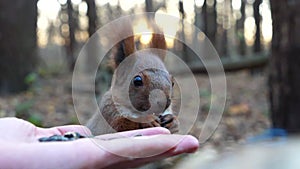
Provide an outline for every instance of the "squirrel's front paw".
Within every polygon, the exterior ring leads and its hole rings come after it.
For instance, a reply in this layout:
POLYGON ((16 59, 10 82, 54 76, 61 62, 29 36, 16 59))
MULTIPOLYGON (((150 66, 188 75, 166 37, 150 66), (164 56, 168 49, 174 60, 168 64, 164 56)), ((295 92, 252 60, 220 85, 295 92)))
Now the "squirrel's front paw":
POLYGON ((148 120, 150 122, 146 123, 139 123, 139 127, 140 129, 144 128, 155 127, 160 127, 161 126, 160 123, 160 119, 156 117, 152 116, 150 116, 148 120))
POLYGON ((172 114, 167 114, 165 115, 161 115, 159 116, 160 122, 160 126, 163 127, 164 127, 170 130, 171 133, 174 133, 179 131, 178 125, 179 127, 179 122, 176 116, 172 114))

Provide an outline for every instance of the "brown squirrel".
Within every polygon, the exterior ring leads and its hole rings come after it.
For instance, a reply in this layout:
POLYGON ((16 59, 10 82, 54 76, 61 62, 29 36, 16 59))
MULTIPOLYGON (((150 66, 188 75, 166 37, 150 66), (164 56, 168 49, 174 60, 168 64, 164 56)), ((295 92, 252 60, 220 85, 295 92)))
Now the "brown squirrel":
POLYGON ((136 51, 134 36, 127 37, 114 46, 112 54, 112 61, 115 67, 110 90, 105 93, 100 103, 99 107, 101 114, 95 113, 89 121, 87 125, 94 135, 130 130, 159 126, 167 128, 173 133, 178 131, 179 122, 172 110, 172 93, 174 82, 172 77, 168 72, 163 62, 166 52, 166 42, 163 34, 154 33, 153 32, 149 50, 136 51))

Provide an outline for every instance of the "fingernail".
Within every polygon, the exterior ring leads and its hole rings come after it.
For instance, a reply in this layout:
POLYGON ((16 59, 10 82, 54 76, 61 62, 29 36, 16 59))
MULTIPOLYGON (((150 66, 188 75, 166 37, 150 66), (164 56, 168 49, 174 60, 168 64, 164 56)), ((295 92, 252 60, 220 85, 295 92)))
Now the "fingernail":
POLYGON ((177 145, 175 150, 172 152, 176 154, 187 153, 194 153, 199 148, 199 144, 198 140, 194 137, 190 135, 188 135, 184 137, 181 142, 177 145))

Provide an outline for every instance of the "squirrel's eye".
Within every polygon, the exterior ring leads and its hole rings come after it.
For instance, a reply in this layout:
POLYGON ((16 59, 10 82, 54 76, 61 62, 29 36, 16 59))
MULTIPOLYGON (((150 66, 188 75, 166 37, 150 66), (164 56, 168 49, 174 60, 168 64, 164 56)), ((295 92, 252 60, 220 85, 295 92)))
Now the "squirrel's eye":
POLYGON ((138 87, 139 86, 143 86, 143 81, 141 76, 138 75, 134 77, 133 82, 134 86, 138 87))

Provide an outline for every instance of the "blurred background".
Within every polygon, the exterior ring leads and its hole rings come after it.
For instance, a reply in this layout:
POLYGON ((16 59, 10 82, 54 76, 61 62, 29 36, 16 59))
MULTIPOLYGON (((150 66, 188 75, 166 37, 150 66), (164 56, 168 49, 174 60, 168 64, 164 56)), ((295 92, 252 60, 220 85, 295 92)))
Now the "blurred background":
MULTIPOLYGON (((206 145, 212 147, 218 151, 223 151, 234 145, 243 143, 267 130, 278 128, 285 132, 293 134, 299 132, 300 128, 299 117, 300 103, 300 92, 298 88, 300 81, 300 60, 298 56, 300 49, 300 15, 297 9, 300 5, 297 0, 152 0, 29 0, 25 1, 21 0, 12 1, 2 0, 0 6, 0 117, 17 117, 25 119, 39 126, 46 127, 69 124, 78 124, 78 118, 74 110, 72 96, 72 74, 76 60, 82 47, 89 38, 102 26, 122 16, 147 12, 167 14, 180 18, 181 22, 162 25, 163 29, 171 29, 174 36, 179 36, 190 42, 203 40, 207 36, 219 54, 226 73, 227 83, 227 99, 222 120, 218 128, 206 145), (203 32, 198 33, 186 23, 193 24, 203 32)), ((201 114, 198 119, 205 118, 210 106, 210 101, 216 97, 211 94, 210 87, 210 82, 204 67, 201 63, 195 60, 195 55, 190 48, 169 37, 165 39, 169 50, 180 55, 193 71, 199 86, 201 101, 201 114)), ((77 90, 83 93, 95 92, 100 100, 102 94, 109 88, 112 71, 104 61, 99 68, 96 79, 96 91, 89 91, 85 88, 79 86, 77 90)), ((94 109, 90 107, 88 100, 83 99, 81 106, 78 110, 85 120, 93 115, 94 109)), ((149 35, 140 35, 135 40, 142 47, 150 43, 149 35)), ((145 20, 138 20, 133 23, 133 30, 148 28, 145 20)), ((196 124, 190 132, 195 135, 201 131, 201 124, 196 124)), ((93 58, 87 58, 83 69, 88 70, 89 65, 94 63, 93 58)))

